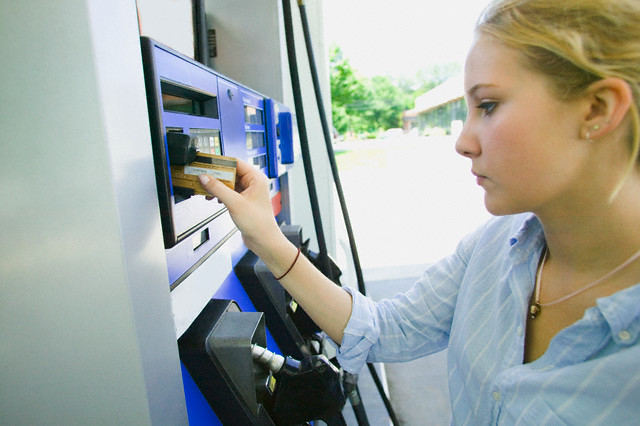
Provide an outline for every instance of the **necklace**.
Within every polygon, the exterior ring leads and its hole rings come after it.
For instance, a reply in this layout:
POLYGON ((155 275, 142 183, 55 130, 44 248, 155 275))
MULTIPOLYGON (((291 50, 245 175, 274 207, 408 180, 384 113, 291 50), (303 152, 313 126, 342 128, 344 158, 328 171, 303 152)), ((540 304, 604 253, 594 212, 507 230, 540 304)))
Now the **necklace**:
POLYGON ((601 283, 629 265, 640 257, 640 250, 636 252, 629 258, 620 265, 603 276, 574 292, 547 303, 540 303, 541 280, 542 272, 548 256, 548 247, 545 246, 543 256, 539 263, 536 276, 535 291, 535 300, 530 304, 529 309, 530 318, 533 319, 540 313, 542 307, 554 305, 563 302, 601 283))

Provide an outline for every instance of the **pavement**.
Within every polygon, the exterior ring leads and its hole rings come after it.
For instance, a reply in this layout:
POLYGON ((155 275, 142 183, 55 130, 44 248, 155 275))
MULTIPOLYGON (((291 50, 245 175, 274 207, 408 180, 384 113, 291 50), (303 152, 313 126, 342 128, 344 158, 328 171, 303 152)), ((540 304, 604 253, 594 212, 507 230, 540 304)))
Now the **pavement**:
MULTIPOLYGON (((451 137, 414 137, 404 136, 391 139, 345 143, 336 146, 335 150, 368 150, 362 162, 341 170, 341 178, 367 289, 367 296, 377 300, 408 289, 428 265, 452 252, 460 238, 472 231, 490 217, 483 206, 483 191, 476 184, 471 172, 470 161, 458 155, 454 148, 455 139, 451 137)), ((450 409, 447 382, 446 351, 406 363, 380 364, 377 368, 385 382, 392 406, 401 425, 413 426, 446 425, 450 424, 450 409)), ((359 385, 370 426, 387 426, 391 422, 366 367, 360 372, 359 385)), ((346 232, 338 230, 339 241, 344 253, 338 255, 338 263, 348 263, 346 232)), ((355 286, 353 271, 347 265, 343 269, 343 284, 355 286)), ((347 406, 344 412, 348 425, 357 425, 355 418, 347 406)), ((342 216, 336 200, 336 219, 342 216)))

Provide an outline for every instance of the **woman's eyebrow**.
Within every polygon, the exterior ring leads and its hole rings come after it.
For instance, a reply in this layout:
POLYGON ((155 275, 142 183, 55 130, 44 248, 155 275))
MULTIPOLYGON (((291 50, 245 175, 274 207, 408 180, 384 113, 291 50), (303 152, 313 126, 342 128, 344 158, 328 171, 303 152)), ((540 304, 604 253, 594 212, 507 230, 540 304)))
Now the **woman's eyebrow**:
POLYGON ((467 92, 467 96, 472 97, 474 96, 475 92, 482 88, 493 87, 497 87, 497 85, 488 83, 479 83, 471 87, 467 92))

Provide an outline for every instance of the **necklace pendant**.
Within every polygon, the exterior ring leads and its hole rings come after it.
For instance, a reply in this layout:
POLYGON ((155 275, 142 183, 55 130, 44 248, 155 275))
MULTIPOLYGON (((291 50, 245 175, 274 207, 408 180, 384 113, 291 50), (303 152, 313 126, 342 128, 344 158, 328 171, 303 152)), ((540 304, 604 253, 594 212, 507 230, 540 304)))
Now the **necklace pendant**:
POLYGON ((531 319, 535 319, 541 310, 541 306, 536 302, 534 302, 534 303, 530 305, 529 311, 530 317, 531 319))

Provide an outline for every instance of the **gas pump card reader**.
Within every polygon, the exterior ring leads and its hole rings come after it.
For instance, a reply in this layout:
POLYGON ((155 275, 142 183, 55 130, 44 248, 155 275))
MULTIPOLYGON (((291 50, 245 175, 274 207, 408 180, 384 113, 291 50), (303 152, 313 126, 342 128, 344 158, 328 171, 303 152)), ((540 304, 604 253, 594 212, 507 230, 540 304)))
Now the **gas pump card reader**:
POLYGON ((167 133, 167 148, 171 166, 172 183, 174 187, 192 191, 194 195, 209 195, 200 185, 198 176, 204 174, 211 175, 222 182, 231 189, 235 189, 235 179, 237 163, 236 158, 198 151, 197 138, 181 132, 174 132, 167 133))

